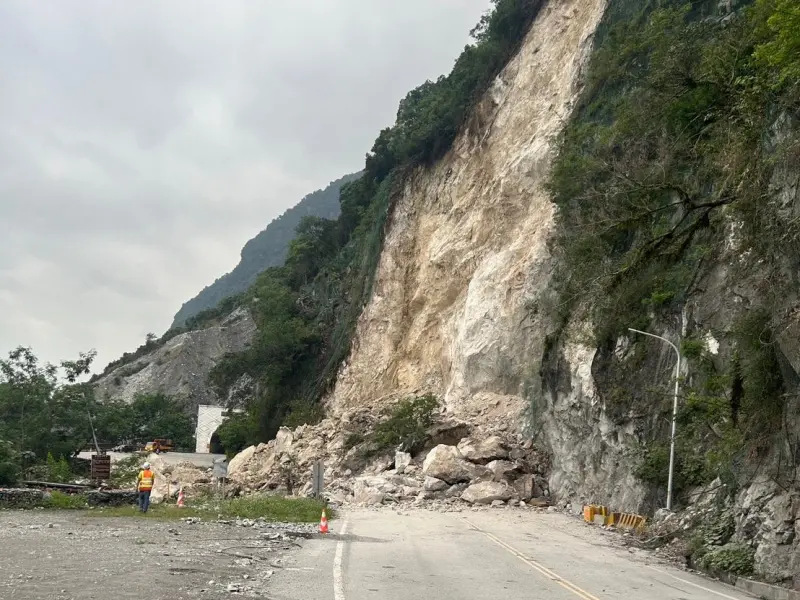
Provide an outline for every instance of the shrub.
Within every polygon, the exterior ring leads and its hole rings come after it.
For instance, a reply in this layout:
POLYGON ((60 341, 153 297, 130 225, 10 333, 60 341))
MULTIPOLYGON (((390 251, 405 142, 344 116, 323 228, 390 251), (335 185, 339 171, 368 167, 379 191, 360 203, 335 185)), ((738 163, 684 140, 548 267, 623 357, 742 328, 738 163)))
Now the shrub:
POLYGON ((425 440, 429 429, 435 421, 435 414, 439 404, 438 398, 430 393, 423 396, 406 398, 398 403, 387 412, 384 420, 377 424, 370 438, 372 444, 375 451, 387 450, 393 448, 412 452, 418 449, 425 440))
POLYGON ((295 428, 307 424, 313 425, 319 423, 324 417, 324 409, 322 405, 317 403, 303 402, 292 403, 289 413, 284 420, 283 425, 290 428, 295 428))
POLYGON ((67 494, 57 491, 52 491, 43 504, 44 508, 57 509, 82 509, 87 508, 86 496, 79 494, 67 494))
POLYGON ((66 483, 70 481, 72 476, 69 464, 63 455, 56 461, 52 453, 48 453, 46 461, 46 477, 48 481, 59 483, 66 483))
POLYGON ((667 485, 668 477, 669 455, 669 448, 668 444, 652 443, 643 448, 642 458, 635 470, 635 475, 643 481, 652 485, 662 487, 667 485))
POLYGON ((363 433, 357 432, 350 432, 344 440, 343 449, 345 453, 355 447, 365 442, 366 438, 363 433))
POLYGON ((11 443, 0 439, 0 485, 10 486, 16 484, 19 474, 19 458, 11 443))
POLYGON ((752 573, 754 569, 754 561, 755 551, 748 546, 737 543, 730 543, 719 548, 708 551, 698 562, 699 566, 705 570, 717 572, 726 572, 738 575, 748 575, 752 573))

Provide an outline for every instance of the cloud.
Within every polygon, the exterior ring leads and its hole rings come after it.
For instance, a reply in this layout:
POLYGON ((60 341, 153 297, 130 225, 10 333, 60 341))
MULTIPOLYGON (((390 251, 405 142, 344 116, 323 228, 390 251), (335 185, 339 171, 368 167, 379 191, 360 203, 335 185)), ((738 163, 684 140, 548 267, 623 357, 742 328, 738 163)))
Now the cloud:
POLYGON ((58 361, 94 347, 100 352, 96 368, 141 344, 147 331, 163 332, 180 304, 236 264, 241 246, 271 220, 306 194, 359 167, 379 130, 393 122, 398 100, 424 80, 448 72, 489 0, 308 0, 304 2, 185 0, 124 2, 103 0, 7 0, 0 5, 0 235, 0 353, 28 344, 45 360, 58 361))

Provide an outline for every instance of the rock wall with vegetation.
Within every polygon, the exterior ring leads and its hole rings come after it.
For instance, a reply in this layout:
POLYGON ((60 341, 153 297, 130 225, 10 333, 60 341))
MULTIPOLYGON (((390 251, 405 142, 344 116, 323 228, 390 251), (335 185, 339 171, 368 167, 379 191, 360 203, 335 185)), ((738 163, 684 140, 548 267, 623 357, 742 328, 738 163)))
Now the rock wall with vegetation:
POLYGON ((217 405, 224 401, 208 383, 209 374, 218 360, 227 354, 242 351, 248 347, 256 333, 256 325, 248 310, 237 308, 227 315, 198 329, 178 334, 161 343, 154 344, 152 349, 114 368, 107 368, 102 376, 92 381, 98 401, 114 401, 131 402, 139 395, 161 394, 179 400, 188 413, 196 419, 198 405, 203 404, 217 405))
POLYGON ((664 505, 675 355, 667 345, 629 332, 630 327, 665 336, 679 346, 683 357, 677 443, 676 493, 679 506, 693 503, 698 488, 709 485, 726 489, 721 502, 731 514, 731 528, 724 543, 743 544, 757 573, 774 581, 788 581, 797 570, 795 528, 797 513, 800 424, 798 420, 798 281, 797 276, 800 163, 800 86, 800 7, 790 1, 723 2, 635 2, 611 0, 598 34, 581 99, 563 135, 550 183, 558 225, 552 245, 558 264, 552 284, 558 298, 551 309, 556 327, 548 336, 543 363, 544 393, 537 408, 551 437, 579 439, 581 426, 565 409, 582 404, 586 420, 605 432, 599 445, 580 462, 574 449, 556 453, 555 462, 570 465, 553 488, 643 511, 664 505), (620 486, 609 459, 623 467, 630 485, 620 486))

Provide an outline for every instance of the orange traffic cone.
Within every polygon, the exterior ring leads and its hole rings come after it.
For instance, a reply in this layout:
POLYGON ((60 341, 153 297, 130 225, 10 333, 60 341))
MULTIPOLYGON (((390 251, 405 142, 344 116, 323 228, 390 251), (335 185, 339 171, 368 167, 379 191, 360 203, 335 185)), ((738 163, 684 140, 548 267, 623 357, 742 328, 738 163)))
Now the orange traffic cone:
POLYGON ((183 507, 186 505, 184 504, 185 498, 184 493, 182 487, 181 487, 179 491, 178 497, 177 500, 177 507, 183 507))
POLYGON ((320 522, 319 531, 322 534, 328 534, 329 532, 327 518, 325 509, 323 508, 320 522))

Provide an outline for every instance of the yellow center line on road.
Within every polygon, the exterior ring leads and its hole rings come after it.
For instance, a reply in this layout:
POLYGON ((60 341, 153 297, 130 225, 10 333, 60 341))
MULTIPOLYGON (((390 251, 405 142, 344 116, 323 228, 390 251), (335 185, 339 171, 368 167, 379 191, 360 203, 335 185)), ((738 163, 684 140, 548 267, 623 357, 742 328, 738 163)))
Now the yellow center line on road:
POLYGON ((583 600, 600 600, 600 599, 576 585, 560 576, 540 563, 526 556, 521 552, 512 546, 503 541, 493 534, 482 529, 473 523, 468 519, 464 518, 465 522, 478 532, 482 534, 541 574, 550 579, 554 582, 583 600))

